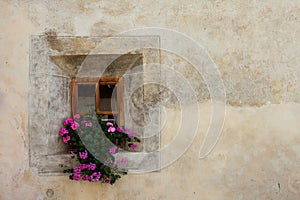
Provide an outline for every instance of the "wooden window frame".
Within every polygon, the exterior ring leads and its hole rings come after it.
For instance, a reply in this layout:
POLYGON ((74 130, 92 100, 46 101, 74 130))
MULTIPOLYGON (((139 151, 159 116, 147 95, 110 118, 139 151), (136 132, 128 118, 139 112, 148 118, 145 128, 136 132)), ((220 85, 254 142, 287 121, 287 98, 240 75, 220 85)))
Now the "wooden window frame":
MULTIPOLYGON (((78 85, 80 84, 95 85, 95 110, 97 114, 108 115, 116 115, 117 113, 117 122, 119 126, 123 126, 124 124, 124 113, 123 92, 123 78, 121 77, 112 77, 90 78, 77 78, 73 77, 72 79, 71 77, 70 94, 70 104, 71 116, 78 112, 78 85), (101 111, 100 108, 100 96, 99 85, 104 85, 107 84, 113 84, 118 85, 117 90, 117 95, 118 99, 117 106, 118 107, 117 112, 115 111, 101 111)), ((83 113, 79 113, 80 114, 85 114, 83 113)))

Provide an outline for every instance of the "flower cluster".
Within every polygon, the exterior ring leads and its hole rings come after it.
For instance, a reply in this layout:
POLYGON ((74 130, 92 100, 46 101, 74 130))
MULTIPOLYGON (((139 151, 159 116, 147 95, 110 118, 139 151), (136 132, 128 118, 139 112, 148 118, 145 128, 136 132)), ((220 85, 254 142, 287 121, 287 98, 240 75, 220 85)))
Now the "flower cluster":
MULTIPOLYGON (((124 130, 121 126, 117 126, 117 125, 111 122, 106 122, 105 124, 108 134, 109 132, 108 138, 113 139, 113 137, 115 141, 117 139, 126 140, 128 143, 128 147, 133 150, 137 148, 137 145, 134 143, 131 142, 134 141, 140 142, 140 140, 139 139, 135 137, 135 133, 131 131, 131 130, 127 128, 124 130)), ((116 152, 115 150, 111 149, 109 149, 109 152, 113 154, 117 153, 116 152)), ((105 130, 105 127, 104 128, 105 130)))
POLYGON ((72 157, 77 159, 80 164, 73 168, 64 170, 65 173, 71 173, 70 179, 77 181, 82 180, 84 181, 108 183, 112 184, 121 177, 120 174, 126 174, 126 171, 120 170, 120 166, 125 165, 127 161, 124 157, 120 160, 118 166, 113 155, 118 152, 118 148, 113 147, 106 142, 107 138, 117 146, 116 141, 126 142, 128 144, 129 150, 133 150, 137 148, 136 142, 141 142, 130 129, 125 129, 125 130, 114 122, 103 122, 101 119, 102 116, 98 115, 96 119, 89 115, 81 116, 77 114, 72 118, 66 118, 63 122, 64 127, 60 128, 59 134, 62 138, 62 141, 67 144, 73 149, 69 151, 72 157), (103 138, 94 124, 99 123, 104 134, 103 138), (95 159, 100 156, 104 157, 105 162, 95 159), (85 148, 85 143, 89 143, 89 148, 85 148))
POLYGON ((91 163, 89 164, 81 164, 73 169, 73 174, 72 179, 77 181, 82 179, 82 180, 94 182, 98 182, 100 180, 101 176, 101 172, 99 172, 94 171, 95 170, 96 168, 96 164, 91 163), (91 175, 85 174, 84 171, 88 171, 91 170, 95 172, 92 173, 91 175), (83 171, 83 174, 80 173, 82 173, 83 171))
MULTIPOLYGON (((65 127, 66 126, 69 125, 72 130, 75 130, 81 125, 71 118, 66 118, 68 119, 65 119, 63 123, 65 127)), ((64 137, 63 138, 63 142, 65 143, 69 143, 68 142, 71 138, 69 134, 69 132, 66 128, 62 128, 59 132, 60 136, 64 137)), ((75 115, 74 118, 75 119, 81 116, 78 115, 75 115)))

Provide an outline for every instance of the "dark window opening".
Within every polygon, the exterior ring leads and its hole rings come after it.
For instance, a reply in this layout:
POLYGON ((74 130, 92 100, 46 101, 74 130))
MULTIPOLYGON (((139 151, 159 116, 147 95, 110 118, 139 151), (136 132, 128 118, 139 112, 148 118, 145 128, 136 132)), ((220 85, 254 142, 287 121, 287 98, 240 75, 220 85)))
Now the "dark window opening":
POLYGON ((88 112, 92 109, 96 111, 96 113, 102 116, 103 121, 116 121, 118 125, 123 126, 124 124, 123 94, 123 79, 118 77, 103 77, 99 79, 95 78, 72 78, 71 91, 71 115, 78 113, 82 115, 88 112))

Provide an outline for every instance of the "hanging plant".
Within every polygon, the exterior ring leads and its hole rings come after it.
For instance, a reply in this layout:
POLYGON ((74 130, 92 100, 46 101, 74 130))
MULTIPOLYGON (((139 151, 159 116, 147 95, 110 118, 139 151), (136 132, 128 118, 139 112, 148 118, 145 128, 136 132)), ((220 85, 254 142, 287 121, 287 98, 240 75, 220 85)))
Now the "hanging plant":
POLYGON ((121 178, 121 175, 127 174, 125 167, 127 160, 123 158, 117 162, 114 154, 117 153, 121 145, 124 149, 124 144, 126 144, 128 150, 135 151, 140 140, 139 138, 135 137, 134 133, 128 129, 119 126, 113 121, 103 121, 101 115, 86 114, 82 116, 77 114, 72 118, 68 118, 64 120, 63 125, 59 132, 63 142, 69 146, 71 150, 69 151, 73 159, 78 159, 79 165, 73 168, 64 170, 64 173, 70 173, 69 178, 76 181, 80 180, 92 182, 98 182, 114 184, 117 179, 121 178))

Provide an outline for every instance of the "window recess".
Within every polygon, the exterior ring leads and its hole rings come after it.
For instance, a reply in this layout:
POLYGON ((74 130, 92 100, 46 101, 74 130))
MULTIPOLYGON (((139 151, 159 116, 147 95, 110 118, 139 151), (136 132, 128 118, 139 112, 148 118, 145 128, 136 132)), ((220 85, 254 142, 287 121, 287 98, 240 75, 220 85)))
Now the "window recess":
POLYGON ((82 115, 88 112, 92 109, 96 111, 96 113, 102 115, 103 121, 117 121, 118 125, 123 126, 124 124, 124 114, 123 91, 123 77, 103 77, 99 78, 71 78, 71 115, 78 113, 82 115))

